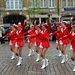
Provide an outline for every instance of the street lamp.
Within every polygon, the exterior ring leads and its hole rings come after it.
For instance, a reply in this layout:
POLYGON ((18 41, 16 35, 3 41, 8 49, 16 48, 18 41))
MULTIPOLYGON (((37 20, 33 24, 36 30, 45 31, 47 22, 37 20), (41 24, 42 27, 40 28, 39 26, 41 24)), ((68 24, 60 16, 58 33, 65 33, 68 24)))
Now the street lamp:
POLYGON ((60 11, 59 0, 58 1, 57 7, 58 9, 58 17, 60 23, 61 20, 60 11))
POLYGON ((51 14, 48 13, 48 23, 51 21, 51 17, 50 19, 51 14))

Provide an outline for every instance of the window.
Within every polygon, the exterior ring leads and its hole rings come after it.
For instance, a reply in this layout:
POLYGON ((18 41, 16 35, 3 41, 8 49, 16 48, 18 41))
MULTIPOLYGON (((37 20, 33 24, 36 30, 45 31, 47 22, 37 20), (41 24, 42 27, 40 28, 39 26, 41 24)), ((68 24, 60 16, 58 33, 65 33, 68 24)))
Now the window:
POLYGON ((54 0, 49 0, 49 7, 54 7, 54 0))
POLYGON ((73 6, 73 0, 68 0, 68 6, 73 6))
POLYGON ((41 6, 42 8, 46 7, 46 0, 41 0, 41 6))
POLYGON ((62 0, 62 7, 65 7, 66 5, 66 0, 62 0))
POLYGON ((21 10, 22 8, 22 0, 6 0, 6 9, 9 10, 21 10))
POLYGON ((37 0, 32 0, 32 7, 37 7, 37 0))

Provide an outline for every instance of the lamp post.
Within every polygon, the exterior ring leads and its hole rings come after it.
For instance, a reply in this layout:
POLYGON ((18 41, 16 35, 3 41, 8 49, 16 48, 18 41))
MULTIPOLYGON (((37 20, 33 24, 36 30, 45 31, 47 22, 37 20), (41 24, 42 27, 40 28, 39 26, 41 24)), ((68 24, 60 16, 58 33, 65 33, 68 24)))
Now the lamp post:
POLYGON ((50 19, 51 14, 48 13, 48 23, 51 21, 51 17, 50 19))
POLYGON ((1 12, 1 8, 0 10, 0 25, 1 23, 2 17, 1 12))
POLYGON ((57 6, 58 10, 58 17, 60 23, 61 19, 60 21, 61 18, 60 13, 59 4, 59 0, 58 1, 57 5, 58 4, 57 6))
POLYGON ((50 13, 49 15, 48 13, 48 25, 49 23, 50 13))

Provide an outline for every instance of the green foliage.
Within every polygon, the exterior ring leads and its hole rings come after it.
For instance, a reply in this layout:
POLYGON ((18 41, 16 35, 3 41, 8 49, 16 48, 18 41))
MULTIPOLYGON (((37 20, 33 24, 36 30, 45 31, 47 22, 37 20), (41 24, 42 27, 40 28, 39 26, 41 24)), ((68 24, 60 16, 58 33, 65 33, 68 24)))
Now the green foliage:
POLYGON ((39 14, 40 12, 40 2, 37 0, 28 0, 27 4, 28 3, 27 5, 28 13, 29 16, 34 16, 35 18, 35 14, 39 14))

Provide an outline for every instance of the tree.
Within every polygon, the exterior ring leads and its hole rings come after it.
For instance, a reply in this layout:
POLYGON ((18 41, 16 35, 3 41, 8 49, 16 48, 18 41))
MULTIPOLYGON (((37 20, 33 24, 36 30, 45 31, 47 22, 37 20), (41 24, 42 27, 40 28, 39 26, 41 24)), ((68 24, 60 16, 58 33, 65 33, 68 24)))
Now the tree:
POLYGON ((29 23, 31 20, 31 18, 35 19, 35 15, 40 13, 40 4, 39 0, 27 0, 27 10, 29 17, 29 23))

